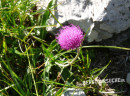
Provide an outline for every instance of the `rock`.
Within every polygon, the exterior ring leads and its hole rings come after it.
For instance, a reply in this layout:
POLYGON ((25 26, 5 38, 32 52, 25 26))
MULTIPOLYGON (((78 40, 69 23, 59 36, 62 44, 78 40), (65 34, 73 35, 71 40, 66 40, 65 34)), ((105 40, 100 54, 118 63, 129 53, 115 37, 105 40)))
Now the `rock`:
POLYGON ((126 79, 126 81, 129 85, 130 83, 130 73, 128 73, 126 79))
MULTIPOLYGON (((57 0, 55 5, 59 5, 53 9, 57 11, 53 11, 54 13, 54 14, 61 24, 66 22, 71 23, 75 25, 79 25, 83 30, 85 32, 90 28, 87 39, 89 42, 96 41, 100 41, 104 39, 107 39, 113 36, 113 34, 116 34, 126 30, 130 27, 130 0, 57 0)), ((60 26, 52 17, 48 22, 48 24, 54 25, 53 24, 57 25, 57 27, 48 28, 48 31, 52 31, 60 26)), ((43 9, 45 9, 47 5, 50 0, 40 0, 40 5, 37 6, 39 6, 44 5, 43 9)))
MULTIPOLYGON (((72 88, 68 88, 68 89, 65 90, 65 88, 63 94, 60 96, 86 96, 85 92, 83 90, 79 89, 72 88)), ((58 90, 59 89, 56 89, 53 95, 52 94, 48 96, 53 96, 54 95, 55 95, 58 90)))
POLYGON ((84 91, 80 89, 68 88, 64 94, 60 96, 86 96, 84 91))

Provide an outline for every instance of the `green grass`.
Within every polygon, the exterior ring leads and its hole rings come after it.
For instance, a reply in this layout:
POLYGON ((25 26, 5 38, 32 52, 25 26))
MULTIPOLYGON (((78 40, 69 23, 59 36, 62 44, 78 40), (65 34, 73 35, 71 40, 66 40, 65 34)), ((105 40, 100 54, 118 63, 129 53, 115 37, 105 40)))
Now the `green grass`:
POLYGON ((59 88, 55 95, 55 96, 59 96, 63 93, 65 89, 70 88, 80 88, 84 90, 86 94, 90 91, 98 94, 98 91, 105 89, 105 84, 101 90, 97 84, 90 84, 83 86, 77 86, 75 82, 80 82, 93 80, 97 77, 106 69, 110 62, 105 66, 101 68, 97 68, 93 69, 90 68, 91 62, 90 55, 91 55, 87 48, 114 48, 119 49, 130 50, 129 48, 125 48, 113 46, 82 46, 80 52, 79 56, 72 65, 68 66, 69 67, 59 66, 59 64, 65 65, 63 64, 68 64, 68 62, 72 61, 76 54, 76 50, 69 50, 67 51, 61 50, 55 39, 50 42, 45 41, 48 33, 46 28, 52 26, 56 25, 48 25, 47 20, 52 16, 62 26, 60 23, 52 13, 54 7, 56 7, 55 4, 56 0, 51 0, 46 10, 37 10, 36 5, 30 0, 1 0, 0 3, 0 96, 46 96, 49 94, 53 94, 55 89, 59 88), (83 48, 87 49, 83 52, 83 48), (37 33, 40 32, 40 34, 37 33))

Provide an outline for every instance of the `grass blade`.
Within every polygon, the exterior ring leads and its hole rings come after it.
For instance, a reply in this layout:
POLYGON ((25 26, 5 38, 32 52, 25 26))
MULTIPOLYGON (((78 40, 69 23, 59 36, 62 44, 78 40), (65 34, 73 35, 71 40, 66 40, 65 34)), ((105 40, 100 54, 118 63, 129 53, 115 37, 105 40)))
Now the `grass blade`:
POLYGON ((95 45, 91 46, 82 46, 82 48, 110 48, 117 49, 126 50, 130 50, 130 48, 121 47, 113 46, 106 46, 98 45, 95 45))

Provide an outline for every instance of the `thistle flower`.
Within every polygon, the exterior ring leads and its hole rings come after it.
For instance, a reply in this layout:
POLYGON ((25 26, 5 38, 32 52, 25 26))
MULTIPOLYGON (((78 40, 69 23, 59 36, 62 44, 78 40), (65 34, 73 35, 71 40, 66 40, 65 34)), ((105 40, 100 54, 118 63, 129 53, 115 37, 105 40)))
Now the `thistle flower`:
POLYGON ((83 38, 84 37, 83 32, 80 28, 79 26, 75 26, 72 24, 71 24, 68 26, 61 27, 63 28, 59 30, 60 32, 61 33, 57 34, 59 36, 56 37, 57 41, 60 45, 62 49, 67 50, 72 49, 72 50, 80 46, 82 42, 83 38))

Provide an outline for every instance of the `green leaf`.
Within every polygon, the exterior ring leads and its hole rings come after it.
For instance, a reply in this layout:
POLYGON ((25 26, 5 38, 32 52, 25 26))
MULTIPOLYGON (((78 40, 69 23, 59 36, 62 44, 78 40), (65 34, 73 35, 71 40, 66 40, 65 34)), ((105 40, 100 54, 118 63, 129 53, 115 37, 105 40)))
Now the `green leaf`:
POLYGON ((67 85, 69 85, 74 81, 74 77, 70 71, 68 70, 70 69, 64 68, 61 74, 61 76, 64 82, 66 82, 67 85))
POLYGON ((3 40, 3 53, 5 54, 7 51, 7 45, 4 37, 3 40))
POLYGON ((89 70, 91 62, 90 60, 88 51, 86 49, 87 53, 86 51, 87 55, 87 70, 89 70))
POLYGON ((45 41, 35 36, 33 36, 34 39, 47 46, 49 46, 49 45, 45 43, 45 41))
POLYGON ((83 60, 83 65, 85 62, 85 61, 82 50, 82 47, 80 51, 81 57, 82 62, 83 60))
POLYGON ((94 76, 94 79, 99 76, 108 66, 110 64, 111 61, 108 62, 108 64, 105 66, 99 69, 98 69, 94 71, 92 73, 98 72, 97 74, 94 76), (98 72, 99 71, 99 72, 98 72))
POLYGON ((63 90, 65 89, 61 88, 56 92, 55 96, 61 96, 63 92, 63 90))
POLYGON ((43 52, 46 58, 52 59, 54 56, 50 50, 48 50, 42 43, 42 46, 43 52))
POLYGON ((55 40, 53 40, 50 44, 48 48, 49 51, 53 51, 51 50, 55 49, 55 47, 59 44, 56 42, 56 38, 55 40))
MULTIPOLYGON (((41 17, 39 20, 40 22, 41 20, 40 26, 44 26, 47 25, 47 21, 50 17, 51 16, 49 10, 47 9, 49 9, 55 4, 55 0, 51 0, 49 3, 45 12, 41 17)), ((40 37, 41 39, 45 39, 47 32, 46 28, 42 28, 40 31, 40 37)))
POLYGON ((36 29, 48 27, 56 27, 56 25, 42 25, 44 26, 40 26, 28 27, 25 29, 30 29, 35 28, 36 29))
MULTIPOLYGON (((24 83, 23 82, 16 74, 11 68, 9 64, 10 63, 6 64, 4 60, 2 58, 2 61, 4 65, 10 73, 14 82, 15 83, 17 88, 21 93, 23 96, 25 96, 25 92, 22 87, 23 85, 24 87, 24 83), (22 84, 22 85, 21 86, 21 84, 22 84)), ((6 56, 6 58, 7 58, 7 57, 6 56)), ((8 60, 7 61, 8 63, 8 60)))

